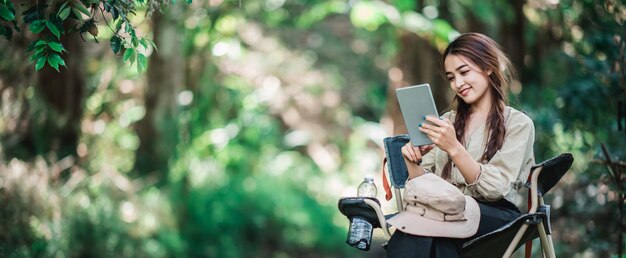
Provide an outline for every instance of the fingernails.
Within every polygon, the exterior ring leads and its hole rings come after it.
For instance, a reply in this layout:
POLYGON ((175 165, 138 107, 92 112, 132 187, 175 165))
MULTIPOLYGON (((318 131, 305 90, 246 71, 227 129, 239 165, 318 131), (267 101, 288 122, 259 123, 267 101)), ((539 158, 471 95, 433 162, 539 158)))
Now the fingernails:
POLYGON ((422 123, 420 123, 419 122, 418 127, 422 127, 422 123))
POLYGON ((426 119, 426 116, 423 116, 423 119, 426 119))

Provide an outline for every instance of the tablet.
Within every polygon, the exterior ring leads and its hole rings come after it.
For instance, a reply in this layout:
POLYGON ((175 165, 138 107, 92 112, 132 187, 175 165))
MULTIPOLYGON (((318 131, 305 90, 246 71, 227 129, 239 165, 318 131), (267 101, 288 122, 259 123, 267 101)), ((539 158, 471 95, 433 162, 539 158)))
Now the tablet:
POLYGON ((424 117, 428 115, 432 116, 439 117, 429 84, 422 84, 420 85, 412 86, 396 89, 396 93, 403 117, 412 145, 417 146, 432 144, 431 140, 427 136, 426 134, 419 131, 418 125, 425 122, 424 117))

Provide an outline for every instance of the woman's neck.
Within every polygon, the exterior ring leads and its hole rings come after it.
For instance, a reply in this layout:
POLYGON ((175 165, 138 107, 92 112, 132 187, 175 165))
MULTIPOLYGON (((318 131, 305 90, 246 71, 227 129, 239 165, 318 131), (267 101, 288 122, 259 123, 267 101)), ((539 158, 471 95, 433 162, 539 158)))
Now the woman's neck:
POLYGON ((470 112, 472 115, 483 116, 487 116, 491 110, 493 104, 492 103, 489 99, 483 98, 483 101, 477 102, 470 106, 470 112))

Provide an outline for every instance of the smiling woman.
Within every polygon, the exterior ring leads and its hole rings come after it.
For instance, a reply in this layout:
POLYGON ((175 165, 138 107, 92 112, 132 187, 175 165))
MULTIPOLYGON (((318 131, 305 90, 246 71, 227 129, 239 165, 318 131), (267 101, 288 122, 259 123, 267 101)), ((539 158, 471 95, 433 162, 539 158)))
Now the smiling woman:
MULTIPOLYGON (((507 58, 493 40, 479 33, 468 33, 460 36, 449 44, 443 55, 442 69, 455 95, 456 110, 443 115, 443 118, 427 117, 428 123, 421 124, 419 129, 427 135, 434 144, 430 146, 413 147, 410 143, 401 148, 409 173, 409 180, 406 184, 407 193, 419 188, 429 188, 418 184, 425 173, 434 173, 456 187, 468 198, 478 201, 481 215, 479 220, 467 221, 477 229, 470 238, 477 237, 493 230, 517 218, 520 212, 513 203, 516 194, 534 161, 533 149, 534 137, 534 128, 532 120, 522 113, 506 105, 505 90, 511 82, 512 69, 507 58)), ((409 227, 413 231, 405 231, 403 227, 396 230, 388 244, 388 257, 460 257, 461 238, 443 229, 436 235, 421 230, 419 225, 409 227)), ((410 213, 409 209, 402 213, 410 213)))

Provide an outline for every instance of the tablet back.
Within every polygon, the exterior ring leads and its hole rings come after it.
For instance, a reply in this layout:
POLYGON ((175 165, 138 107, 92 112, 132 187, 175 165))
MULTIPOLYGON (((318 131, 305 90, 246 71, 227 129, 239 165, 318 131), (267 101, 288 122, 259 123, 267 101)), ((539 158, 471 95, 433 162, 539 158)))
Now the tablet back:
POLYGON ((432 143, 428 137, 423 133, 419 131, 418 125, 425 122, 424 117, 427 115, 439 117, 431 91, 429 84, 418 85, 396 89, 396 93, 401 110, 410 139, 413 146, 427 145, 432 143))

